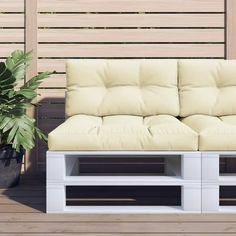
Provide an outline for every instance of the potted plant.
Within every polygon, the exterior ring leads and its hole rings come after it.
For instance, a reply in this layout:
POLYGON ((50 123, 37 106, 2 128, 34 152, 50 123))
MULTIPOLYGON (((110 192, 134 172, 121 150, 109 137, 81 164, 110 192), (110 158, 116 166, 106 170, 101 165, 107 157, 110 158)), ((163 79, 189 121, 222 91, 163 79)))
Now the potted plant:
POLYGON ((35 126, 35 119, 26 114, 26 110, 37 104, 33 104, 33 99, 38 95, 36 91, 39 86, 44 79, 50 76, 54 72, 44 72, 37 75, 25 83, 22 83, 25 77, 26 70, 32 57, 32 53, 25 53, 20 50, 15 50, 4 62, 0 62, 0 187, 12 187, 18 184, 20 176, 23 156, 26 149, 32 149, 35 144, 35 138, 36 134, 40 139, 47 141, 47 138, 40 129, 35 126))

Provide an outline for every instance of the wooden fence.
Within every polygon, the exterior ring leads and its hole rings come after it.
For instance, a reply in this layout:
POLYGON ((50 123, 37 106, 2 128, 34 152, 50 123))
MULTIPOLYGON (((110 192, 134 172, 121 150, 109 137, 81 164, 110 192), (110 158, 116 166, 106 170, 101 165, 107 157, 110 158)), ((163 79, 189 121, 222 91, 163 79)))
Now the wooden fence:
MULTIPOLYGON (((33 49, 34 59, 26 77, 26 80, 38 72, 46 70, 57 70, 56 74, 44 82, 39 90, 40 95, 37 100, 42 104, 33 114, 37 119, 38 124, 45 132, 49 132, 64 121, 65 64, 65 59, 70 58, 236 58, 236 0, 230 0, 109 0, 0 0, 0 57, 5 58, 12 50, 19 48, 28 51, 33 49)), ((38 141, 36 150, 26 158, 25 168, 35 173, 39 170, 45 170, 45 153, 48 146, 38 141)))

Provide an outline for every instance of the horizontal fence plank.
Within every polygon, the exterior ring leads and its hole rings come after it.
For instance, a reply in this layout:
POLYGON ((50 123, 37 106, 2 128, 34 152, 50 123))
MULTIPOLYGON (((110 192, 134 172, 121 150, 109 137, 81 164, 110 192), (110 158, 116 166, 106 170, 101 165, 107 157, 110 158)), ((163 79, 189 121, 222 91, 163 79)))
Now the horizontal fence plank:
MULTIPOLYGON (((38 32, 38 41, 41 42, 224 42, 224 29, 40 29, 38 32)), ((12 35, 10 33, 9 37, 12 35)))
POLYGON ((24 40, 24 29, 0 29, 0 42, 22 42, 23 44, 24 40))
POLYGON ((39 11, 42 12, 220 12, 224 11, 224 0, 89 0, 69 0, 39 0, 39 11))
MULTIPOLYGON (((65 88, 66 86, 66 75, 64 74, 57 74, 50 76, 50 78, 45 79, 40 86, 40 88, 65 88)), ((54 67, 54 64, 52 64, 50 65, 52 69, 49 70, 52 71, 54 67)), ((64 67, 63 65, 62 69, 64 67)))
POLYGON ((0 5, 0 12, 24 12, 24 0, 1 0, 0 5))
POLYGON ((53 44, 38 44, 38 56, 41 57, 172 57, 170 58, 179 57, 224 57, 224 44, 67 44, 63 45, 53 44))
POLYGON ((7 57, 11 54, 10 53, 17 49, 24 50, 24 44, 0 44, 0 57, 7 57))
POLYGON ((0 14, 0 27, 24 27, 24 14, 0 14))
POLYGON ((37 101, 41 103, 64 103, 65 99, 65 89, 38 89, 37 92, 40 95, 37 97, 37 101))
MULTIPOLYGON (((53 71, 55 70, 57 72, 65 72, 66 66, 65 67, 66 59, 38 59, 38 70, 39 72, 46 71, 53 71)), ((54 74, 53 76, 52 74, 48 80, 52 80, 52 78, 59 76, 54 74)))
POLYGON ((38 19, 38 23, 39 27, 103 27, 224 27, 224 14, 39 14, 38 19))

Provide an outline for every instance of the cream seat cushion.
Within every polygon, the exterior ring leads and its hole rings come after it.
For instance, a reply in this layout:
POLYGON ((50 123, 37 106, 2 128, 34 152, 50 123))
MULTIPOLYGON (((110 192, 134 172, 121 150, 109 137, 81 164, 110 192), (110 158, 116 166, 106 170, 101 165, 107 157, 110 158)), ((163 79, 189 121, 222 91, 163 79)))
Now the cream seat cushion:
POLYGON ((100 117, 85 115, 76 115, 71 117, 49 134, 49 149, 52 150, 198 150, 198 137, 196 133, 187 126, 182 123, 175 117, 168 115, 161 115, 144 117, 140 116, 122 115, 100 117))
POLYGON ((235 115, 236 113, 236 60, 179 60, 179 77, 180 111, 180 117, 186 117, 192 115, 201 114, 213 116, 235 115))
POLYGON ((66 112, 67 116, 71 116, 81 114, 98 116, 119 115, 133 115, 146 116, 162 114, 167 114, 175 116, 179 116, 179 100, 177 82, 177 60, 139 59, 124 59, 120 60, 114 59, 82 59, 80 60, 72 59, 67 61, 66 67, 67 73, 67 83, 66 112))
POLYGON ((194 130, 199 134, 199 150, 203 151, 214 150, 236 150, 236 115, 228 116, 216 117, 204 115, 193 115, 182 119, 182 122, 187 125, 194 130))

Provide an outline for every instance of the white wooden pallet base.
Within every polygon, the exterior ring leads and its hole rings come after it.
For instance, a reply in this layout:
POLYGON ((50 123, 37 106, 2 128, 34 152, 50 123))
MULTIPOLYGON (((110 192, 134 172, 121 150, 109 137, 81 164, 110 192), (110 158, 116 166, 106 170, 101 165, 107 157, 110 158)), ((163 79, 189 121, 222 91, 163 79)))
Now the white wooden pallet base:
POLYGON ((227 152, 227 151, 221 152, 202 152, 202 213, 236 213, 236 206, 220 206, 220 186, 236 186, 236 176, 228 175, 220 175, 219 164, 220 156, 232 156, 236 157, 236 152, 231 151, 227 152))
POLYGON ((201 152, 183 152, 133 151, 99 151, 77 152, 63 152, 47 151, 47 212, 50 213, 106 213, 186 213, 201 213, 201 152), (101 186, 181 186, 181 201, 182 203, 180 207, 173 206, 66 206, 66 186, 96 186, 94 185, 101 186), (153 157, 158 156, 166 156, 166 174, 172 176, 72 176, 77 159, 82 156, 91 157, 97 155, 102 156, 107 155, 111 156, 134 155, 138 157, 145 156, 153 157), (177 156, 179 158, 173 158, 173 156, 177 156))
POLYGON ((186 213, 200 212, 207 213, 221 213, 223 212, 236 213, 236 206, 219 206, 219 190, 220 186, 236 186, 236 177, 231 175, 220 175, 219 170, 219 159, 221 155, 236 156, 236 152, 177 152, 133 151, 121 152, 115 151, 110 152, 108 151, 71 152, 55 152, 49 151, 47 154, 47 212, 56 213, 60 212, 99 213, 113 212, 132 213, 156 212, 169 213, 181 212, 186 213), (66 206, 65 186, 97 186, 182 186, 182 207, 158 206, 147 207, 137 206, 125 206, 121 207, 113 206, 108 206, 104 207, 98 206, 94 207, 88 206, 66 206), (139 157, 144 156, 154 157, 159 155, 166 156, 166 172, 167 176, 71 176, 73 169, 76 165, 76 161, 80 156, 93 157, 97 155, 102 156, 109 155, 109 158, 113 156, 131 155, 139 157), (173 156, 179 156, 179 158, 173 158, 173 156))

